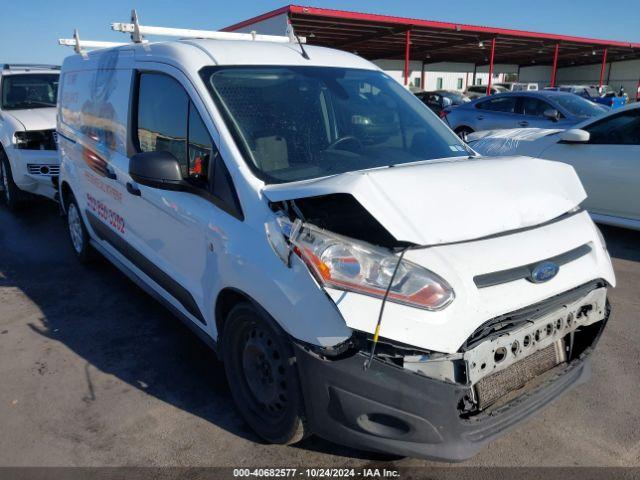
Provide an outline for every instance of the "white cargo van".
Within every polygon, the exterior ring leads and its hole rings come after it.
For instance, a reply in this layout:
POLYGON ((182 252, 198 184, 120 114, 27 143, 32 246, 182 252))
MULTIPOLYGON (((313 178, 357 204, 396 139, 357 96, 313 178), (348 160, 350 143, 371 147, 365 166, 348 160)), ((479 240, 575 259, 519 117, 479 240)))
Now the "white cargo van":
POLYGON ((345 445, 396 454, 457 461, 467 458, 587 376, 587 360, 610 315, 606 291, 616 283, 606 245, 588 214, 579 207, 586 195, 572 167, 564 164, 522 157, 484 158, 475 154, 412 94, 370 62, 346 52, 247 34, 239 40, 186 39, 156 43, 138 43, 67 57, 62 68, 58 131, 62 158, 60 188, 73 248, 82 261, 95 249, 163 303, 215 347, 224 363, 233 398, 246 422, 268 442, 292 443, 312 433, 345 445))

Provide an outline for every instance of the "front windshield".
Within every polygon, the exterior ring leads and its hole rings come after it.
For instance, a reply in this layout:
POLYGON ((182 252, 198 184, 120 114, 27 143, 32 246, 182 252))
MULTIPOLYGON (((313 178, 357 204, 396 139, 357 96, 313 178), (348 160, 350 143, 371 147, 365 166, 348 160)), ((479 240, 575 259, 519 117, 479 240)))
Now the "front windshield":
POLYGON ((573 115, 584 118, 588 118, 600 115, 604 113, 603 109, 595 103, 573 94, 569 94, 565 95, 559 95, 553 98, 554 100, 573 115))
POLYGON ((6 75, 2 80, 1 106, 3 110, 9 110, 39 108, 55 107, 56 103, 59 79, 59 74, 16 74, 14 75, 6 75))
POLYGON ((470 151, 422 102, 387 75, 378 71, 325 67, 252 67, 207 67, 201 74, 246 160, 257 176, 268 183, 281 183, 321 177, 353 171, 447 157, 469 155, 470 151))

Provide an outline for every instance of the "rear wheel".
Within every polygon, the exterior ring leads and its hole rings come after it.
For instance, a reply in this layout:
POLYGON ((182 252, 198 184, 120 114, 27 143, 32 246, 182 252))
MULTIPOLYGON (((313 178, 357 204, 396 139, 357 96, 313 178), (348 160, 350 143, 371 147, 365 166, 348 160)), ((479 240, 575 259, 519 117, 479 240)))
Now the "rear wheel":
POLYGON ((459 128, 455 130, 455 132, 463 141, 467 142, 468 138, 467 138, 469 134, 474 132, 474 130, 468 127, 459 127, 459 128))
POLYGON ((81 263, 86 263, 93 259, 93 250, 90 244, 90 238, 83 222, 77 202, 71 193, 67 206, 67 220, 69 235, 74 252, 81 263))
POLYGON ((295 364, 295 356, 290 343, 286 336, 271 325, 255 307, 248 303, 240 303, 231 310, 225 323, 222 342, 224 365, 233 398, 240 412, 251 428, 267 442, 281 444, 290 444, 301 440, 306 434, 303 400, 295 364))
POLYGON ((2 186, 2 200, 10 211, 15 211, 20 202, 20 191, 13 180, 11 167, 5 152, 0 149, 0 183, 2 186))

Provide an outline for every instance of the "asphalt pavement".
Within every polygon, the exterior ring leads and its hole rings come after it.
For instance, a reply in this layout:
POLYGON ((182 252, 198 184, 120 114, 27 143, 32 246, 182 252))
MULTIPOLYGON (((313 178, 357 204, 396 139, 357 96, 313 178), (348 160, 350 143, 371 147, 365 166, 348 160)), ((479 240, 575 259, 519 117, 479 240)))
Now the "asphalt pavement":
MULTIPOLYGON (((173 316, 102 258, 89 266, 81 266, 73 256, 63 219, 58 216, 56 205, 42 201, 28 206, 15 216, 0 206, 0 466, 295 466, 329 467, 383 465, 395 467, 444 465, 417 459, 396 459, 346 448, 314 437, 293 446, 264 445, 243 422, 233 404, 222 367, 212 352, 173 316)), ((485 466, 640 466, 640 232, 603 227, 619 284, 611 293, 614 314, 592 358, 592 379, 567 394, 462 465, 485 466)))

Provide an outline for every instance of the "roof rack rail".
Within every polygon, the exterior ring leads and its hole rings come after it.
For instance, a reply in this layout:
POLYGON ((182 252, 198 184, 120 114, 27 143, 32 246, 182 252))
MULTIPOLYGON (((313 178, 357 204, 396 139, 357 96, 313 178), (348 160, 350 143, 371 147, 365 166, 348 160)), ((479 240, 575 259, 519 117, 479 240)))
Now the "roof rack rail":
POLYGON ((306 37, 296 37, 291 30, 290 35, 286 36, 267 35, 259 34, 255 32, 245 33, 201 30, 185 29, 140 25, 136 10, 132 10, 131 17, 131 23, 111 23, 112 30, 130 34, 131 38, 134 43, 143 43, 145 35, 152 35, 185 38, 211 39, 218 40, 237 40, 260 41, 283 43, 306 42, 306 37))
POLYGON ((61 67, 59 65, 41 64, 28 64, 26 63, 22 64, 6 63, 2 65, 2 70, 60 70, 61 67))
POLYGON ((73 47, 75 52, 79 54, 84 53, 86 49, 92 49, 109 48, 127 45, 127 43, 119 42, 98 41, 80 40, 79 34, 77 29, 75 28, 73 38, 69 39, 58 39, 58 44, 64 46, 68 46, 73 47))

